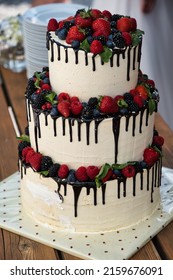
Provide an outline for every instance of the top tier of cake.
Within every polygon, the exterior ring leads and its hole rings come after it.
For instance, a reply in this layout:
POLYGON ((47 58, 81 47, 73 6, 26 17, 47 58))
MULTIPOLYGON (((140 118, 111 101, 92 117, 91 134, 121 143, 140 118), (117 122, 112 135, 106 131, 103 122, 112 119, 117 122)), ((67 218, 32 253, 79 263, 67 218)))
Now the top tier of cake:
POLYGON ((50 82, 53 90, 57 93, 66 92, 79 97, 81 101, 88 101, 89 97, 107 95, 114 97, 128 92, 136 86, 138 79, 138 73, 141 57, 142 35, 143 32, 137 29, 137 25, 135 19, 118 15, 111 15, 106 11, 99 14, 98 10, 88 10, 90 11, 79 10, 76 15, 56 24, 55 20, 51 19, 48 26, 47 43, 49 63, 50 82))

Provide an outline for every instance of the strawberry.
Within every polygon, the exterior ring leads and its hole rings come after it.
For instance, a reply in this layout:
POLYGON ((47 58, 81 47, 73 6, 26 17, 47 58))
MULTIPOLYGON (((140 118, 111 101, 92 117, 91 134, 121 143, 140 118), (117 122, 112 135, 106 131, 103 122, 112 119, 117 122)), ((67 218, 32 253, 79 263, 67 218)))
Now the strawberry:
MULTIPOLYGON (((153 140, 153 145, 159 146, 159 147, 163 146, 164 142, 164 138, 163 137, 158 135, 154 135, 153 140)), ((23 156, 23 152, 22 150, 22 154, 23 156)), ((27 149, 26 147, 25 149, 27 149)))
POLYGON ((58 95, 58 100, 59 102, 63 101, 67 101, 70 102, 70 97, 68 93, 62 92, 58 95))
POLYGON ((92 180, 94 180, 96 176, 97 176, 99 172, 99 168, 96 166, 88 166, 86 170, 88 177, 92 180))
POLYGON ((140 107, 138 108, 142 108, 144 103, 144 102, 143 98, 139 95, 135 95, 133 99, 133 101, 140 107))
POLYGON ((60 21, 59 23, 59 27, 60 29, 63 28, 65 23, 70 21, 74 19, 74 18, 75 17, 71 16, 65 19, 60 21))
POLYGON ((67 177, 69 173, 69 169, 67 165, 65 164, 63 164, 59 167, 58 172, 58 177, 62 179, 66 178, 67 177))
POLYGON ((29 151, 33 151, 33 149, 29 146, 25 147, 22 151, 22 155, 24 161, 26 158, 26 156, 29 151))
POLYGON ((121 172, 124 176, 128 178, 136 176, 135 175, 135 167, 131 165, 129 165, 125 167, 121 170, 121 172))
POLYGON ((154 88, 155 86, 155 82, 153 80, 149 79, 145 82, 147 82, 147 84, 154 88))
POLYGON ((144 88, 146 87, 142 85, 138 85, 135 89, 140 96, 145 100, 148 98, 148 93, 146 88, 144 88))
POLYGON ((92 19, 88 13, 89 12, 82 12, 78 14, 75 19, 75 24, 81 27, 81 28, 85 28, 90 27, 92 23, 92 19))
POLYGON ((72 96, 70 99, 71 104, 73 101, 79 101, 79 98, 76 96, 72 96))
POLYGON ((144 161, 148 164, 146 165, 151 166, 158 160, 159 156, 159 153, 155 150, 153 149, 155 148, 146 148, 144 151, 143 155, 144 161))
POLYGON ((138 95, 138 91, 135 89, 133 89, 128 92, 134 97, 136 95, 138 95))
POLYGON ((70 115, 70 103, 67 101, 62 101, 58 103, 57 108, 61 115, 65 117, 69 117, 70 115))
POLYGON ((80 167, 76 170, 75 175, 78 181, 84 182, 88 180, 87 170, 86 167, 82 166, 80 167))
POLYGON ((122 32, 127 32, 131 31, 131 25, 130 18, 126 17, 123 17, 118 20, 117 21, 117 29, 122 32))
POLYGON ((137 27, 137 23, 135 18, 130 18, 131 27, 130 31, 135 31, 137 27))
POLYGON ((55 18, 51 18, 48 23, 47 28, 48 31, 56 31, 54 30, 58 29, 59 25, 56 19, 55 18))
POLYGON ((28 151, 25 157, 25 162, 28 163, 29 163, 30 159, 36 152, 32 149, 28 151))
POLYGON ((118 101, 122 99, 123 99, 125 98, 121 95, 118 95, 114 97, 114 100, 117 105, 117 103, 118 101))
POLYGON ((72 114, 77 115, 78 115, 82 112, 83 108, 83 106, 81 102, 79 101, 72 101, 71 104, 71 110, 72 114))
POLYGON ((111 178, 113 175, 113 170, 110 168, 107 173, 106 175, 102 180, 103 184, 104 183, 110 179, 111 179, 111 178))
POLYGON ((93 31, 100 31, 100 35, 105 35, 103 36, 107 37, 109 36, 111 32, 111 28, 110 23, 108 20, 101 18, 97 18, 99 19, 94 20, 92 24, 92 27, 93 31))
POLYGON ((128 46, 132 44, 132 38, 129 32, 122 32, 122 37, 124 38, 126 46, 128 46))
POLYGON ((82 32, 80 30, 78 26, 72 26, 69 30, 68 34, 67 35, 66 40, 67 44, 71 44, 72 42, 72 41, 76 40, 79 41, 83 41, 85 38, 85 34, 82 32))
POLYGON ((102 43, 98 40, 93 40, 90 46, 90 52, 94 54, 98 54, 102 52, 103 52, 104 48, 103 50, 103 46, 102 43))
POLYGON ((42 155, 39 153, 35 153, 29 158, 29 162, 31 166, 35 171, 39 171, 41 166, 42 155))
POLYGON ((118 112, 118 106, 113 98, 109 96, 104 96, 101 100, 99 109, 101 109, 99 110, 103 113, 109 114, 110 113, 114 113, 118 112))
POLYGON ((90 13, 91 16, 94 20, 98 18, 102 18, 103 16, 102 12, 100 10, 96 9, 92 9, 91 8, 90 13))
POLYGON ((112 17, 112 15, 108 10, 104 10, 102 13, 104 17, 105 18, 109 20, 110 21, 112 17))
POLYGON ((51 86, 48 84, 42 84, 41 89, 44 90, 51 90, 51 86))

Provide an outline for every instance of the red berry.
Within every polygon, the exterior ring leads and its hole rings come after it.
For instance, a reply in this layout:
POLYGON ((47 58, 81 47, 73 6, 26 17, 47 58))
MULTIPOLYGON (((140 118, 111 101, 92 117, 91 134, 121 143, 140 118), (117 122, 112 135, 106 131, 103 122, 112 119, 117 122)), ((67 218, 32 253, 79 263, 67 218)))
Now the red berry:
POLYGON ((121 95, 118 95, 114 97, 114 100, 117 105, 117 103, 118 101, 122 99, 123 99, 125 98, 121 95))
POLYGON ((31 166, 35 171, 39 171, 41 166, 42 155, 39 153, 35 153, 29 158, 29 162, 31 166))
POLYGON ((103 52, 103 47, 102 43, 98 40, 93 40, 93 41, 90 46, 90 52, 92 52, 94 54, 98 54, 102 52, 103 52))
POLYGON ((144 88, 146 87, 142 85, 138 85, 135 89, 140 96, 145 100, 148 98, 148 93, 146 88, 144 88))
POLYGON ((32 148, 28 146, 29 147, 25 147, 22 151, 22 156, 24 161, 26 158, 26 156, 29 151, 33 151, 33 149, 32 148))
POLYGON ((93 19, 102 18, 103 16, 102 12, 100 10, 96 9, 91 9, 90 13, 93 19))
POLYGON ((63 115, 65 117, 69 117, 70 115, 70 103, 67 101, 62 101, 58 103, 57 108, 61 115, 63 115))
POLYGON ((122 32, 127 32, 131 31, 131 25, 130 18, 126 17, 121 17, 121 18, 117 20, 117 29, 122 32))
POLYGON ((81 13, 76 16, 75 20, 75 24, 81 27, 81 28, 85 28, 90 27, 92 23, 92 19, 87 12, 84 14, 81 13))
POLYGON ((87 170, 86 167, 82 166, 80 167, 76 170, 75 175, 78 181, 84 182, 88 180, 87 170))
POLYGON ((73 96, 70 98, 70 102, 77 101, 79 101, 79 98, 77 96, 73 96))
POLYGON ((45 111, 47 108, 46 104, 42 105, 41 109, 45 111))
POLYGON ((52 109, 52 104, 48 102, 46 103, 46 107, 48 110, 52 109))
POLYGON ((58 29, 58 23, 56 19, 55 18, 51 18, 48 23, 47 30, 50 31, 56 31, 54 30, 58 29))
POLYGON ((63 164, 59 167, 58 172, 58 177, 62 179, 66 178, 68 176, 69 170, 68 166, 64 164, 63 164))
POLYGON ((113 174, 113 173, 112 169, 109 169, 106 175, 102 180, 103 184, 104 183, 110 179, 112 178, 113 174))
POLYGON ((132 38, 129 32, 122 32, 122 37, 124 38, 126 46, 128 46, 132 44, 132 38))
POLYGON ((83 106, 81 102, 79 101, 72 101, 71 104, 71 110, 72 114, 77 115, 78 115, 82 112, 83 108, 83 106))
POLYGON ((41 88, 40 88, 36 90, 36 94, 40 94, 42 90, 41 88))
POLYGON ((136 95, 138 95, 138 91, 135 89, 133 89, 128 92, 134 97, 136 95))
POLYGON ((135 175, 135 167, 131 165, 127 165, 129 166, 124 167, 121 172, 122 172, 123 175, 128 178, 136 176, 135 175))
POLYGON ((130 18, 131 26, 131 31, 135 31, 137 27, 137 23, 135 18, 130 18))
POLYGON ((118 112, 118 108, 119 109, 117 104, 113 98, 109 96, 104 96, 101 100, 99 109, 101 109, 99 110, 103 113, 109 114, 110 113, 114 113, 118 112))
POLYGON ((163 137, 158 135, 154 135, 153 140, 153 145, 160 146, 160 147, 163 146, 164 142, 164 138, 163 137))
POLYGON ((139 95, 135 95, 133 100, 135 104, 136 103, 139 107, 140 108, 142 108, 144 103, 144 102, 143 98, 139 95))
POLYGON ((72 42, 72 41, 76 40, 79 41, 83 41, 85 39, 85 35, 80 29, 78 26, 72 26, 69 30, 68 34, 67 35, 66 40, 67 44, 71 44, 72 42))
POLYGON ((25 157, 25 162, 28 163, 29 163, 30 158, 36 153, 33 149, 32 149, 28 151, 25 157))
POLYGON ((154 88, 155 86, 155 82, 153 80, 149 79, 145 82, 147 82, 147 84, 154 88))
POLYGON ((58 100, 59 102, 63 101, 67 101, 70 102, 70 97, 68 93, 62 92, 58 95, 58 100))
POLYGON ((105 19, 106 17, 109 21, 110 19, 111 21, 112 15, 108 10, 104 10, 102 13, 105 19))
POLYGON ((100 35, 109 36, 111 32, 111 28, 110 23, 108 20, 101 18, 97 18, 99 19, 94 20, 92 24, 92 27, 93 31, 100 31, 100 35))
POLYGON ((145 162, 146 162, 148 166, 152 166, 158 159, 159 158, 159 154, 158 152, 153 149, 155 148, 146 148, 144 151, 143 157, 145 162))
POLYGON ((87 170, 87 173, 88 177, 92 180, 94 180, 96 176, 97 176, 99 172, 99 168, 96 166, 88 166, 86 172, 87 170))
POLYGON ((42 84, 41 87, 42 90, 51 90, 51 86, 48 84, 42 84))

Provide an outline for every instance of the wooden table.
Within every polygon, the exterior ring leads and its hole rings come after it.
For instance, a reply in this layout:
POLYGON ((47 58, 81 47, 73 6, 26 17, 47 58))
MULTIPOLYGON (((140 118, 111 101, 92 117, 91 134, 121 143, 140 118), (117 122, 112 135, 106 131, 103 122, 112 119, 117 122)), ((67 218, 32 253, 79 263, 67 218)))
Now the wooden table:
MULTIPOLYGON (((24 96, 27 80, 25 72, 21 73, 14 73, 1 67, 0 70, 0 181, 17 171, 17 149, 16 132, 10 116, 12 113, 16 119, 20 134, 26 126, 25 101, 24 96)), ((63 252, 59 251, 23 237, 0 228, 0 260, 15 260, 56 260, 60 259, 73 260, 77 260, 78 258, 63 252)), ((166 227, 132 257, 133 260, 150 260, 173 259, 173 222, 166 227)), ((165 139, 163 165, 170 168, 173 168, 173 133, 163 120, 159 114, 157 114, 155 124, 158 131, 165 139)))

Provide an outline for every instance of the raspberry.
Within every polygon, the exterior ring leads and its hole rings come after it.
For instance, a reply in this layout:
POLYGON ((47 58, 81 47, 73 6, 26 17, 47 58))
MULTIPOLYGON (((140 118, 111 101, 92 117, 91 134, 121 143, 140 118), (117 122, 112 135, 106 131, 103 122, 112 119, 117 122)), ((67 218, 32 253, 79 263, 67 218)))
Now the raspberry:
POLYGON ((48 84, 43 84, 41 87, 42 90, 51 90, 51 86, 48 84))
POLYGON ((121 172, 122 172, 123 175, 128 178, 136 176, 135 175, 135 167, 131 165, 127 165, 129 166, 124 167, 121 172))
POLYGON ((72 114, 77 115, 78 115, 82 112, 83 108, 83 106, 81 102, 79 101, 73 101, 71 104, 71 110, 72 114))
POLYGON ((143 158, 144 156, 144 161, 146 162, 148 166, 151 166, 158 160, 159 156, 158 152, 156 151, 152 148, 146 148, 144 151, 143 158))
POLYGON ((62 102, 58 103, 57 108, 61 115, 63 115, 65 117, 69 117, 70 115, 70 103, 66 101, 60 101, 62 102))
POLYGON ((162 136, 156 135, 153 137, 153 145, 159 146, 159 147, 163 146, 164 142, 164 138, 162 136))
POLYGON ((133 98, 134 103, 135 103, 140 107, 138 108, 142 108, 144 103, 144 101, 142 97, 138 95, 134 96, 134 100, 133 98))
POLYGON ((114 113, 118 112, 118 106, 114 99, 112 97, 108 96, 104 96, 101 100, 100 105, 100 111, 103 113, 109 114, 110 113, 114 113))
POLYGON ((88 180, 87 170, 86 167, 82 166, 78 168, 75 173, 76 179, 79 181, 84 182, 88 180))
POLYGON ((42 156, 40 153, 35 153, 29 158, 29 162, 31 166, 35 171, 39 171, 41 166, 42 156))
POLYGON ((90 49, 91 53, 95 54, 99 54, 99 53, 103 52, 103 47, 102 43, 98 40, 93 40, 93 41, 90 46, 90 49))
POLYGON ((70 102, 70 97, 68 93, 62 92, 58 95, 58 99, 59 103, 61 101, 66 101, 70 102))
POLYGON ((129 32, 122 32, 122 37, 124 38, 126 46, 128 46, 132 44, 132 38, 129 32))
POLYGON ((68 176, 69 170, 68 166, 64 164, 62 164, 59 168, 58 173, 58 177, 60 177, 62 179, 66 178, 68 176))
POLYGON ((94 180, 96 176, 97 176, 99 172, 99 168, 96 166, 88 166, 86 170, 88 177, 92 180, 94 180))
POLYGON ((55 18, 51 18, 48 23, 47 30, 50 31, 56 31, 54 30, 58 29, 58 23, 56 19, 55 18))

